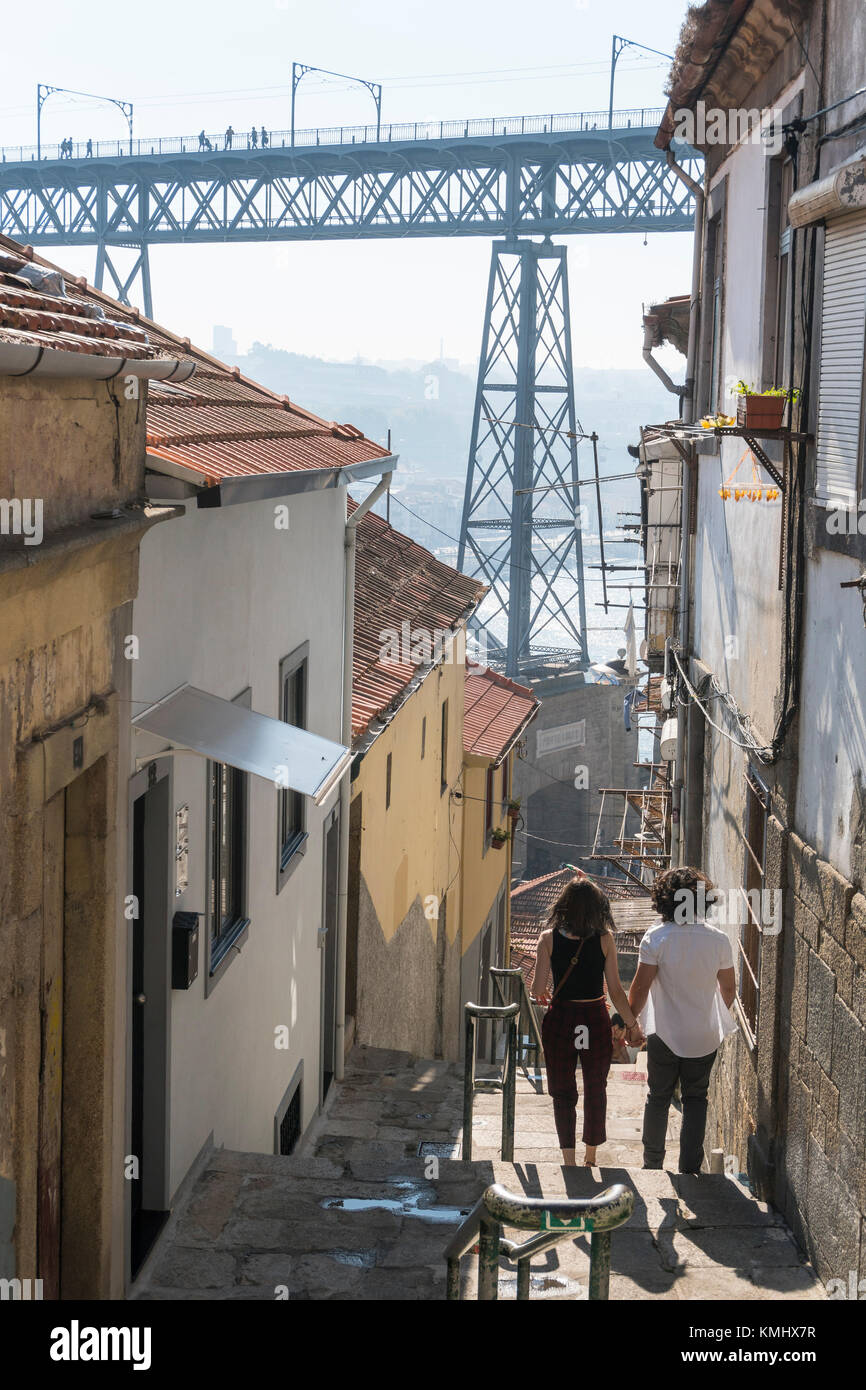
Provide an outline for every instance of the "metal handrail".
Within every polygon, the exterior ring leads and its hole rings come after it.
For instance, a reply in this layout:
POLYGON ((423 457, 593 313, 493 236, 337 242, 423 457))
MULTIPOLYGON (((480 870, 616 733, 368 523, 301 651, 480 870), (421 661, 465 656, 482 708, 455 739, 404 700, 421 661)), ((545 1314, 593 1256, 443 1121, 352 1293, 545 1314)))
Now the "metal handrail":
POLYGON ((490 973, 499 996, 504 1005, 515 1001, 520 1004, 520 1030, 518 1036, 518 1064, 526 1069, 528 1054, 534 1054, 534 1077, 539 1093, 543 1093, 543 1083, 540 1072, 540 1066, 543 1049, 542 1039, 534 1006, 528 992, 525 979, 521 970, 515 967, 501 968, 492 967, 490 973), (518 1001, 506 999, 501 979, 517 980, 518 1001), (524 1038, 527 1034, 531 1035, 529 1040, 524 1042, 524 1038), (529 1026, 524 1033, 524 1021, 529 1026))
POLYGON ((517 1263, 517 1299, 524 1302, 529 1299, 531 1258, 580 1231, 591 1235, 588 1299, 592 1301, 608 1300, 609 1293, 611 1232, 631 1218, 636 1194, 623 1184, 614 1184, 595 1197, 575 1199, 534 1198, 513 1194, 500 1184, 493 1184, 486 1189, 447 1245, 444 1254, 447 1265, 446 1298, 452 1301, 460 1298, 459 1261, 473 1246, 479 1236, 478 1301, 498 1300, 499 1259, 502 1254, 517 1263), (501 1229, 505 1225, 539 1233, 521 1244, 502 1238, 501 1229))
MULTIPOLYGON (((613 127, 608 127, 609 112, 605 111, 524 116, 395 122, 383 125, 339 126, 294 130, 267 130, 269 146, 254 148, 250 152, 268 154, 271 150, 313 146, 381 143, 545 134, 604 132, 608 129, 629 130, 657 128, 664 114, 664 108, 633 108, 613 112, 613 127)), ((191 133, 180 136, 160 136, 91 140, 91 154, 87 153, 87 140, 73 140, 71 158, 84 160, 90 158, 127 158, 168 154, 200 154, 197 135, 191 133)), ((3 146, 0 157, 3 163, 19 163, 62 159, 60 143, 20 145, 3 146)), ((251 129, 233 132, 234 139, 228 153, 248 152, 251 129)), ((211 146, 205 153, 225 153, 225 131, 204 133, 211 146)))
POLYGON ((466 1003, 465 1011, 464 1091, 462 1156, 465 1161, 472 1161, 472 1131, 474 1094, 479 1091, 503 1091, 501 1155, 503 1161, 513 1162, 517 1057, 517 1020, 520 1010, 519 1004, 515 1003, 500 1007, 466 1003), (476 1026, 478 1019, 507 1022, 507 1035, 502 1077, 475 1079, 476 1026))

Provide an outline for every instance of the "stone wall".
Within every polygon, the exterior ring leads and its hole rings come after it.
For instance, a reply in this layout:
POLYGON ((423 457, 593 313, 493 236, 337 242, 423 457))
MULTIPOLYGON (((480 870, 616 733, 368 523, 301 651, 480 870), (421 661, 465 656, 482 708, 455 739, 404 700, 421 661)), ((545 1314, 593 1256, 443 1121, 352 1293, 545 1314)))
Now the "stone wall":
POLYGON ((747 1172, 755 1192, 780 1209, 823 1280, 848 1279, 849 1271, 866 1272, 866 897, 793 832, 787 834, 772 816, 769 823, 767 869, 769 886, 782 886, 784 906, 782 933, 777 937, 764 936, 761 975, 761 1002, 757 1046, 752 1050, 741 1032, 724 1043, 712 1078, 706 1148, 720 1146, 747 1172))

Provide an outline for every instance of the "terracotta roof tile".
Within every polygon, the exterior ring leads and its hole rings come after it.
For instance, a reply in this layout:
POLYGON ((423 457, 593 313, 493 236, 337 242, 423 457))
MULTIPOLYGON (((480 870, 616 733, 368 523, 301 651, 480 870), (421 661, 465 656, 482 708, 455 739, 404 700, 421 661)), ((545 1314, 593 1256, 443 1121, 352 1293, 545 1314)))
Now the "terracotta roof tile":
POLYGON ((38 346, 83 354, 149 360, 169 356, 151 342, 147 333, 126 317, 127 311, 106 297, 99 302, 80 293, 80 282, 8 238, 0 236, 0 341, 21 346, 38 346))
MULTIPOLYGON (((437 633, 454 630, 486 592, 483 585, 450 567, 374 513, 369 511, 359 523, 357 536, 352 715, 353 740, 363 734, 375 718, 386 716, 397 704, 414 677, 423 669, 437 633), (396 649, 388 650, 388 630, 400 634, 396 649), (429 634, 427 650, 420 634, 429 634)), ((358 505, 349 499, 350 512, 358 505)))
POLYGON ((197 369, 187 385, 152 384, 148 392, 147 431, 149 455, 189 468, 206 487, 233 477, 331 468, 388 457, 389 450, 367 439, 355 426, 323 420, 288 399, 252 381, 170 331, 62 271, 11 240, 0 235, 0 340, 21 343, 34 343, 81 352, 133 358, 174 358, 194 361, 197 369), (38 288, 14 273, 16 267, 32 274, 44 272, 43 283, 38 288))
POLYGON ((480 673, 467 673, 465 699, 463 740, 464 752, 497 760, 503 756, 521 730, 537 713, 539 703, 530 688, 518 684, 488 668, 480 673))
POLYGON ((526 955, 533 963, 538 936, 545 929, 551 909, 562 891, 575 876, 593 881, 609 897, 618 944, 628 949, 635 949, 645 930, 658 919, 658 914, 652 907, 648 892, 629 882, 587 873, 572 866, 566 865, 557 870, 534 879, 521 882, 511 891, 511 925, 512 963, 523 968, 516 955, 526 955))

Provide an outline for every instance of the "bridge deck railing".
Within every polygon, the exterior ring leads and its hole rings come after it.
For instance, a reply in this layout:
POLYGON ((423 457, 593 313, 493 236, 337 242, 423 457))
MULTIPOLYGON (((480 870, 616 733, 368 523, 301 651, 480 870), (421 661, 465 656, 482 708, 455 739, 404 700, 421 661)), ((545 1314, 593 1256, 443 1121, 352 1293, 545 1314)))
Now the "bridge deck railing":
MULTIPOLYGON (((589 132, 609 129, 607 110, 592 112, 432 121, 406 122, 359 126, 337 126, 294 131, 294 142, 290 130, 266 130, 269 148, 279 149, 342 145, 360 145, 405 142, 589 132)), ((200 145, 198 135, 149 137, 71 142, 71 154, 63 155, 60 143, 42 143, 40 157, 43 162, 64 159, 119 158, 223 152, 227 149, 226 132, 204 132, 205 143, 200 145)), ((635 108, 613 112, 612 130, 657 128, 664 113, 664 108, 635 108)), ((0 148, 2 163, 29 163, 38 160, 37 145, 13 145, 0 148)), ((230 148, 235 151, 262 150, 260 126, 253 146, 251 131, 234 131, 230 148)))

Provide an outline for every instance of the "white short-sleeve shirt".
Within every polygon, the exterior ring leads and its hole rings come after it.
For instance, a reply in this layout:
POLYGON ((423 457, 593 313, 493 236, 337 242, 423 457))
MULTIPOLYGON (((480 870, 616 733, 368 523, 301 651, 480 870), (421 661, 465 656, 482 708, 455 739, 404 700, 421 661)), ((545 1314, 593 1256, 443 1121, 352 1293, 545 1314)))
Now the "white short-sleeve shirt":
POLYGON ((717 988, 718 971, 734 965, 730 940, 723 930, 699 920, 691 924, 662 921, 645 932, 639 950, 639 962, 658 967, 640 1022, 646 1036, 655 1033, 679 1057, 704 1057, 715 1051, 726 1035, 736 1030, 736 1025, 717 988))

